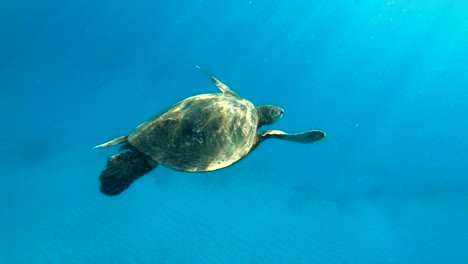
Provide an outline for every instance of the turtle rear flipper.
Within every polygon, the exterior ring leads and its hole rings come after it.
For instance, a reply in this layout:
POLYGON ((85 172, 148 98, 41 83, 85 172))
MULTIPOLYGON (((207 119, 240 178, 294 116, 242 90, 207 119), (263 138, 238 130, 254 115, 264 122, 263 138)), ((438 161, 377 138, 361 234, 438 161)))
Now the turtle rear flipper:
POLYGON ((124 135, 126 136, 121 136, 107 142, 93 147, 93 149, 101 148, 111 146, 123 143, 127 141, 128 135, 124 135))
POLYGON ((150 158, 137 150, 131 150, 115 155, 109 158, 106 168, 102 172, 99 178, 101 184, 100 191, 105 194, 110 196, 114 196, 119 194, 128 188, 134 181, 153 170, 158 164, 150 158))

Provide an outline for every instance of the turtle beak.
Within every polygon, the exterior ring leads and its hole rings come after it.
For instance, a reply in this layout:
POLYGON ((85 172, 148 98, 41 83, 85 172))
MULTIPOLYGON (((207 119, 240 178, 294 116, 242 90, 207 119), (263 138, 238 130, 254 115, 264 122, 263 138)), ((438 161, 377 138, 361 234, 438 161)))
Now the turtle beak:
POLYGON ((280 110, 280 114, 279 118, 283 118, 282 117, 284 113, 284 109, 282 107, 280 110))

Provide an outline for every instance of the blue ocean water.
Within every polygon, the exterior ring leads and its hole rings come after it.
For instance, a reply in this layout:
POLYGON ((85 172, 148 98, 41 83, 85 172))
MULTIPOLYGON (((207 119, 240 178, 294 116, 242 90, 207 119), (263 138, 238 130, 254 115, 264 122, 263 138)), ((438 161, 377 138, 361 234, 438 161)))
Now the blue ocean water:
POLYGON ((328 1, 229 0, 136 1, 7 1, 0 2, 0 104, 2 116, 0 140, 0 201, 0 263, 422 263, 468 263, 468 97, 468 2, 459 0, 405 1, 334 0, 328 1), (223 170, 200 174, 177 172, 161 166, 137 181, 119 196, 109 197, 100 193, 98 177, 109 156, 117 154, 117 147, 92 151, 93 146, 132 131, 134 127, 180 100, 192 95, 218 91, 208 78, 196 69, 195 64, 205 67, 239 94, 257 104, 276 104, 286 109, 283 118, 271 127, 293 133, 313 129, 325 130, 327 137, 322 143, 304 145, 276 140, 268 140, 242 161, 223 170))

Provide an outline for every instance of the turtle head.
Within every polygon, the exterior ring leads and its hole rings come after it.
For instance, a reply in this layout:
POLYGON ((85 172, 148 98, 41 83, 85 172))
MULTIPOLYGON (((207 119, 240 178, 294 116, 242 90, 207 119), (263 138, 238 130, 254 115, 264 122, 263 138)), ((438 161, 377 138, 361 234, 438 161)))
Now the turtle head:
POLYGON ((264 105, 256 107, 258 114, 259 117, 258 122, 258 128, 259 128, 264 125, 269 125, 274 123, 281 118, 284 112, 284 110, 280 107, 272 105, 264 105))

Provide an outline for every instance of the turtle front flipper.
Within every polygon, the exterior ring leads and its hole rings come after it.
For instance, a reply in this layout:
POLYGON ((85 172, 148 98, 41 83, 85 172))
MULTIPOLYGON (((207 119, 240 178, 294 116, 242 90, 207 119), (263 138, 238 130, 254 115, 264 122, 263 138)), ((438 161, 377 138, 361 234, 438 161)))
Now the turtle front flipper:
POLYGON ((238 95, 226 85, 220 81, 210 73, 206 70, 197 65, 195 67, 197 68, 210 77, 210 78, 213 82, 219 89, 223 94, 227 94, 240 98, 240 96, 238 95))
POLYGON ((268 130, 259 134, 259 136, 263 139, 262 141, 269 138, 275 138, 294 142, 301 143, 312 143, 317 142, 321 140, 326 136, 325 132, 318 130, 313 130, 305 132, 293 134, 288 134, 282 131, 278 130, 268 130))
POLYGON ((318 130, 313 130, 301 133, 289 134, 279 130, 267 130, 262 132, 257 135, 257 140, 254 145, 252 150, 256 148, 259 144, 267 139, 272 138, 295 142, 300 143, 312 143, 317 142, 321 140, 326 136, 325 132, 318 130))
POLYGON ((119 194, 125 190, 136 180, 157 167, 158 163, 134 148, 128 147, 128 151, 109 157, 106 168, 102 172, 99 178, 101 184, 100 189, 102 193, 110 196, 114 196, 119 194))

